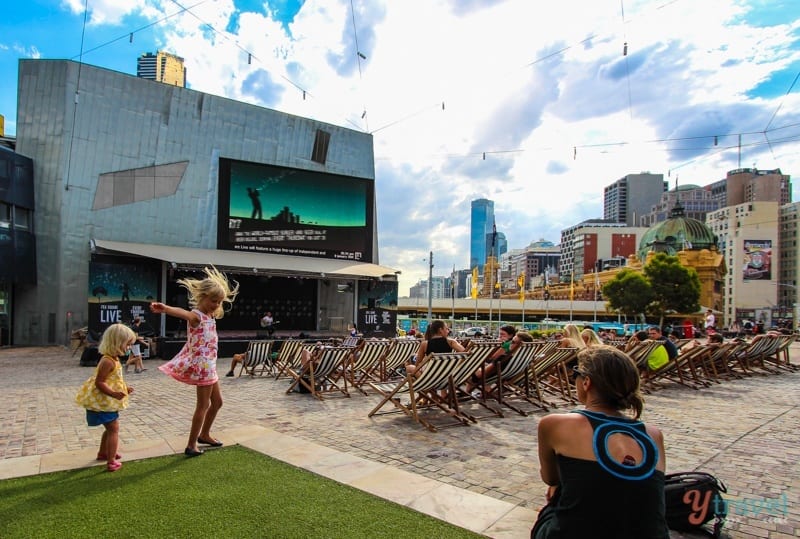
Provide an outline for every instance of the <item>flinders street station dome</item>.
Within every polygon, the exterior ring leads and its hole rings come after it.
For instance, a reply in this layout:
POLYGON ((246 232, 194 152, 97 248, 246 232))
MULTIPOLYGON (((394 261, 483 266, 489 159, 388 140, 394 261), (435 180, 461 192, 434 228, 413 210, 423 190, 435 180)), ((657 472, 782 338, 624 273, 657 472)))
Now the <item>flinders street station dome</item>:
POLYGON ((640 260, 645 261, 649 252, 663 252, 669 255, 675 255, 680 251, 717 250, 717 237, 707 225, 699 220, 691 218, 685 216, 683 207, 679 200, 672 210, 670 218, 654 225, 642 236, 637 254, 640 260))

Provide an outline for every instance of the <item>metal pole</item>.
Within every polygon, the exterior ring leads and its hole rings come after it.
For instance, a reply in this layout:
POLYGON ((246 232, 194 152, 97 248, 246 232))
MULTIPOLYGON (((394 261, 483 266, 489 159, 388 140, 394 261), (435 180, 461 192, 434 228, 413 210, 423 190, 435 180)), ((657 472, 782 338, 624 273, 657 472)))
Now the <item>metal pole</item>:
MULTIPOLYGON (((489 334, 492 334, 493 307, 494 287, 494 272, 493 268, 489 270, 490 276, 490 283, 489 290, 490 294, 489 315, 489 323, 488 328, 489 334)), ((484 275, 486 274, 486 270, 488 267, 488 263, 484 271, 484 275)), ((489 261, 493 260, 493 255, 489 260, 489 261)))
POLYGON ((455 277, 456 279, 455 268, 454 266, 451 275, 451 328, 455 322, 455 314, 454 310, 455 302, 456 284, 455 277))
MULTIPOLYGON (((502 292, 501 288, 498 288, 499 305, 498 308, 498 328, 502 323, 502 292)), ((498 280, 498 285, 500 285, 501 286, 499 281, 498 280)))
POLYGON ((597 275, 597 270, 595 269, 593 293, 594 293, 594 312, 593 321, 597 323, 597 305, 598 285, 599 283, 597 275))
POLYGON ((433 263, 433 254, 430 250, 429 257, 429 266, 428 289, 428 309, 427 318, 429 325, 432 319, 432 271, 434 266, 433 263))

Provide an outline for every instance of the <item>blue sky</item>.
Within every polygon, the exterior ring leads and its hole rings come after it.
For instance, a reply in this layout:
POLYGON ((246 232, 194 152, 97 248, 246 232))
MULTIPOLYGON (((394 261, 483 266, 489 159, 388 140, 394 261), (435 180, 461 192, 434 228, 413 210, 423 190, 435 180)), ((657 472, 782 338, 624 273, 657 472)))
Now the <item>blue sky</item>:
POLYGON ((602 188, 627 174, 650 170, 673 183, 707 185, 739 166, 781 170, 795 177, 800 172, 800 4, 795 0, 561 0, 540 11, 530 0, 309 0, 305 1, 191 0, 8 0, 0 24, 0 108, 8 134, 16 134, 17 61, 21 58, 69 58, 134 75, 138 55, 162 49, 185 58, 190 88, 372 133, 375 144, 380 262, 402 270, 400 294, 427 273, 426 255, 433 250, 437 275, 468 265, 470 200, 480 198, 494 199, 497 227, 505 233, 512 250, 542 238, 558 243, 561 230, 585 219, 602 217, 602 188))

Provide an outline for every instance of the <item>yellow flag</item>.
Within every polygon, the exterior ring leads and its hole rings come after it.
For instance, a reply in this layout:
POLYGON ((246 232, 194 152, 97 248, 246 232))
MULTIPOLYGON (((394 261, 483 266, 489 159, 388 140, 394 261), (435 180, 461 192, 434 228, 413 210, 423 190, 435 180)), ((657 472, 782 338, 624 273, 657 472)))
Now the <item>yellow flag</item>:
POLYGON ((478 296, 478 270, 477 266, 472 269, 472 280, 471 297, 476 300, 478 296))
POLYGON ((573 300, 574 298, 574 270, 571 274, 570 289, 570 300, 573 300))
POLYGON ((519 301, 524 303, 525 297, 525 274, 523 271, 518 277, 517 282, 519 290, 519 301))

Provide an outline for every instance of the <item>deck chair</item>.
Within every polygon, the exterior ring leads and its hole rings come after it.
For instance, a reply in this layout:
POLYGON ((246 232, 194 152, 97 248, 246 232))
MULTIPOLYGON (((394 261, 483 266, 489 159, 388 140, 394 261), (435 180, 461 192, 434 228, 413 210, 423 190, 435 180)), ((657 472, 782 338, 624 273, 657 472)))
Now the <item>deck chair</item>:
POLYGON ((291 367, 299 367, 299 356, 301 347, 305 344, 302 340, 285 340, 278 350, 278 354, 274 361, 275 365, 275 378, 276 380, 282 376, 288 376, 288 369, 291 367))
POLYGON ((350 362, 347 367, 346 374, 349 378, 350 384, 357 390, 367 396, 367 392, 362 388, 370 378, 370 373, 380 369, 380 361, 385 355, 391 344, 390 340, 379 340, 377 341, 364 341, 361 346, 354 350, 350 358, 350 362))
POLYGON ((493 384, 496 388, 491 394, 500 406, 505 406, 523 416, 527 416, 528 412, 511 403, 515 400, 521 400, 542 411, 548 411, 547 406, 537 400, 532 399, 529 385, 530 381, 528 374, 532 364, 545 348, 550 348, 549 343, 541 342, 522 342, 516 349, 505 365, 499 365, 494 375, 485 380, 485 384, 493 384))
POLYGON ((697 346, 686 351, 656 370, 648 371, 642 381, 646 391, 658 389, 660 380, 670 380, 686 387, 697 390, 703 387, 707 387, 710 383, 702 380, 698 377, 696 362, 699 357, 709 353, 708 349, 701 346, 697 346))
POLYGON ((324 400, 323 393, 341 392, 345 397, 350 397, 347 387, 347 377, 342 374, 346 362, 352 352, 352 347, 337 347, 323 346, 315 351, 310 361, 306 366, 296 370, 291 368, 287 371, 294 379, 286 393, 288 394, 294 392, 298 385, 302 385, 310 394, 319 400, 324 400))
MULTIPOLYGON (((793 342, 795 342, 795 335, 785 335, 778 337, 780 342, 774 356, 774 362, 779 367, 793 372, 798 370, 800 367, 791 363, 790 358, 790 347, 793 342)), ((772 358, 767 358, 771 361, 772 361, 772 358)))
POLYGON ((499 341, 479 341, 473 343, 467 351, 468 359, 460 365, 451 378, 448 391, 448 405, 459 414, 473 422, 488 417, 503 417, 502 411, 498 408, 489 406, 486 399, 473 396, 466 388, 473 375, 479 368, 483 368, 502 342, 499 341), (486 415, 475 416, 464 411, 465 404, 476 403, 490 413, 486 415))
POLYGON ((379 362, 376 367, 368 371, 368 377, 373 380, 377 379, 380 382, 387 382, 393 378, 398 378, 398 369, 404 366, 406 361, 411 357, 415 357, 420 345, 420 341, 416 339, 394 339, 391 345, 379 362))
MULTIPOLYGON (((461 385, 465 385, 475 371, 483 365, 489 353, 475 348, 472 352, 451 352, 450 355, 460 355, 464 357, 458 364, 448 378, 438 385, 427 390, 424 394, 424 399, 417 399, 417 410, 432 409, 437 408, 443 411, 455 420, 449 423, 437 422, 436 428, 441 428, 476 422, 480 418, 495 416, 502 417, 500 411, 484 405, 491 413, 487 415, 478 417, 465 412, 460 404, 461 385)), ((433 358, 443 354, 433 354, 433 358)), ((424 361, 417 364, 424 365, 424 361)))
POLYGON ((743 376, 735 372, 730 366, 730 361, 729 357, 740 345, 733 341, 715 345, 706 345, 709 350, 709 356, 708 360, 719 378, 729 379, 734 378, 741 379, 743 376))
MULTIPOLYGON (((399 382, 375 383, 371 381, 367 384, 381 396, 381 401, 368 413, 368 417, 385 414, 402 412, 416 421, 432 432, 436 432, 438 427, 420 415, 421 409, 418 405, 420 400, 443 387, 447 387, 450 378, 459 364, 466 359, 468 353, 447 353, 445 354, 429 354, 426 358, 420 372, 411 375, 407 374, 399 382), (392 404, 397 409, 379 412, 388 403, 392 404), (409 402, 404 404, 401 398, 408 394, 409 402)), ((457 421, 461 424, 470 424, 466 421, 457 421)))
POLYGON ((349 336, 344 338, 341 342, 340 346, 349 347, 354 348, 360 344, 361 338, 357 336, 349 336))
POLYGON ((266 372, 274 373, 274 366, 271 356, 271 349, 274 341, 250 341, 243 361, 239 373, 239 378, 245 372, 253 378, 257 372, 260 377, 266 372))
POLYGON ((529 385, 535 393, 537 401, 542 405, 556 407, 557 403, 553 401, 545 401, 544 394, 552 395, 570 404, 574 404, 578 401, 573 395, 574 389, 569 382, 569 374, 566 368, 567 363, 574 361, 578 352, 578 348, 568 347, 562 348, 556 347, 545 354, 535 358, 529 370, 529 385))
POLYGON ((777 341, 770 337, 766 337, 759 338, 755 338, 745 347, 738 351, 736 358, 739 365, 747 374, 766 374, 755 370, 759 367, 768 372, 776 372, 773 370, 765 367, 763 361, 763 356, 776 346, 777 341))

